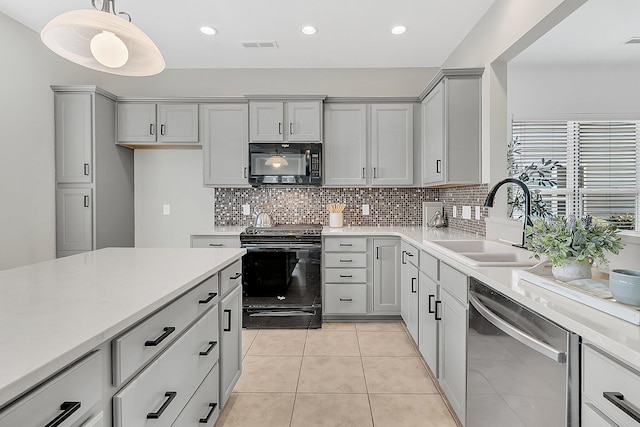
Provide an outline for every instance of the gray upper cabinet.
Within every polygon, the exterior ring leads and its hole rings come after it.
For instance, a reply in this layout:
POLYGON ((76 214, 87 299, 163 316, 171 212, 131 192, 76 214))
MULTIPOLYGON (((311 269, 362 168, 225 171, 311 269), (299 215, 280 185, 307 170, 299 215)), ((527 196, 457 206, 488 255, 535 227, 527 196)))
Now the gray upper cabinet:
POLYGON ((93 99, 91 93, 65 93, 55 96, 55 138, 56 182, 61 183, 92 183, 93 162, 92 158, 93 120, 93 99))
POLYGON ((199 140, 198 104, 162 103, 119 102, 118 107, 118 142, 125 145, 135 144, 146 145, 157 143, 165 144, 169 143, 188 144, 197 144, 199 140))
POLYGON ((321 133, 322 123, 322 101, 299 101, 295 100, 281 101, 265 101, 251 100, 250 105, 250 142, 320 142, 322 137, 321 133))
POLYGON ((325 170, 324 184, 328 186, 409 186, 413 184, 413 149, 414 143, 413 126, 413 104, 338 104, 327 104, 325 111, 325 170))
POLYGON ((468 70, 442 70, 426 90, 422 103, 422 185, 477 184, 481 182, 481 81, 482 69, 470 69, 468 70))
POLYGON ((204 164, 204 184, 212 186, 248 186, 248 104, 216 104, 202 105, 204 164))

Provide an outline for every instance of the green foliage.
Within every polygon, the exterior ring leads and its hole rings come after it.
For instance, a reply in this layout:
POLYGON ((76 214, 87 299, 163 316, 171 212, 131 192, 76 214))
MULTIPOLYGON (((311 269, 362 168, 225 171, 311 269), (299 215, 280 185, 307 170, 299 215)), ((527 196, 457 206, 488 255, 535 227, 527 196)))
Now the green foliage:
POLYGON ((608 263, 604 254, 605 250, 617 255, 623 246, 621 239, 617 234, 617 227, 601 219, 595 219, 588 215, 581 219, 571 215, 566 217, 560 216, 553 218, 538 218, 534 220, 532 225, 526 227, 527 241, 525 245, 534 255, 538 260, 543 253, 556 266, 563 265, 566 259, 575 258, 580 262, 588 262, 597 261, 603 264, 608 263))

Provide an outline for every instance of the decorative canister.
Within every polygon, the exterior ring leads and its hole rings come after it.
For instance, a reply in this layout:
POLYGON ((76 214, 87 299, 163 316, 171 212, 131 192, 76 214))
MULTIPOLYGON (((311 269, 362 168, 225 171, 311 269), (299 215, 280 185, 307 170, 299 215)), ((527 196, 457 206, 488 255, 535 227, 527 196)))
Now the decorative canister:
POLYGON ((329 226, 333 228, 339 228, 343 227, 343 214, 342 212, 338 212, 334 213, 333 212, 329 213, 329 226))

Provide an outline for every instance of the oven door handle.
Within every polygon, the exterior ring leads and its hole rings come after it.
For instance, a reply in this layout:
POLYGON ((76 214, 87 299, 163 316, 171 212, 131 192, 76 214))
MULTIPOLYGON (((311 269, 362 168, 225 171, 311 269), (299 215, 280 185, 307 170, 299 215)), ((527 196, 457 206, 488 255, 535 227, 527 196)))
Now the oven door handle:
POLYGON ((543 355, 559 363, 565 363, 567 358, 566 352, 559 351, 556 349, 511 325, 496 315, 480 302, 473 292, 469 292, 469 302, 484 318, 496 327, 516 340, 543 355))

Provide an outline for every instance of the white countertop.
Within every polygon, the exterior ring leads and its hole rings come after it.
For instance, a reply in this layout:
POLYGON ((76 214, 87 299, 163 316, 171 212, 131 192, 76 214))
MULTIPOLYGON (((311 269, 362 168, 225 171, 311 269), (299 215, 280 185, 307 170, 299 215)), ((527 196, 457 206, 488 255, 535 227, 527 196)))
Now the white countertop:
MULTIPOLYGON (((323 230, 323 236, 394 236, 400 237, 409 243, 437 257, 458 270, 483 282, 516 301, 528 307, 596 345, 625 362, 640 369, 640 327, 530 283, 522 280, 514 282, 511 267, 473 267, 459 261, 431 241, 435 240, 484 239, 474 234, 447 228, 440 229, 419 227, 393 227, 387 226, 330 228, 325 226, 323 230)), ((215 229, 211 229, 211 234, 215 234, 215 229)), ((245 227, 239 227, 239 233, 245 227)))
POLYGON ((148 315, 239 258, 245 253, 245 249, 164 249, 108 248, 26 266, 0 272, 0 407, 15 397, 148 315))

